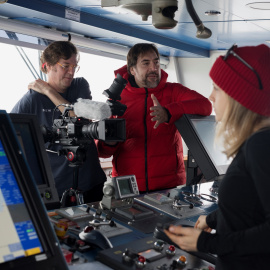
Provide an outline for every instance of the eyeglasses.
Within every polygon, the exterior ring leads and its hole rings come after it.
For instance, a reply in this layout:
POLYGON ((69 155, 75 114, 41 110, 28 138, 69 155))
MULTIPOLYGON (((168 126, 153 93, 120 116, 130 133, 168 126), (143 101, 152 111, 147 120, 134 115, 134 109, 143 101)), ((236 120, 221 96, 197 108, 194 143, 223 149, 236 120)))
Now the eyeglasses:
POLYGON ((80 67, 79 65, 72 65, 70 64, 66 65, 60 64, 58 61, 57 64, 61 66, 63 70, 64 70, 66 71, 71 69, 71 70, 75 72, 75 73, 79 71, 80 67))
POLYGON ((255 69, 251 66, 243 59, 237 54, 233 50, 237 48, 237 46, 235 43, 227 52, 223 59, 224 59, 225 62, 229 56, 230 55, 232 54, 234 56, 240 61, 247 67, 251 70, 253 71, 257 78, 259 83, 259 87, 261 91, 263 88, 263 86, 260 78, 258 74, 255 69))

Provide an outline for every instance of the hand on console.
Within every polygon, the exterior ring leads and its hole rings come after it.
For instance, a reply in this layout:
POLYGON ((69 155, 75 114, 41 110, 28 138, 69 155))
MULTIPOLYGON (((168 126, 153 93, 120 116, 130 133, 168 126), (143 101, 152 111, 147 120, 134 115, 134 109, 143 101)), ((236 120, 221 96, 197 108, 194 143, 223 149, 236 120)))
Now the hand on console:
POLYGON ((197 243, 200 233, 201 235, 202 230, 193 228, 185 228, 181 225, 177 226, 171 225, 169 228, 164 230, 165 235, 168 237, 178 246, 182 249, 188 251, 195 252, 199 251, 197 249, 197 243))
POLYGON ((196 239, 196 246, 197 244, 197 240, 201 231, 202 230, 194 229, 192 225, 184 224, 180 224, 176 226, 171 225, 167 224, 163 225, 158 223, 154 231, 154 237, 163 241, 171 245, 173 245, 181 249, 186 250, 202 259, 210 262, 214 264, 216 263, 216 256, 212 254, 197 251, 197 248, 193 249, 194 253, 190 248, 185 247, 181 242, 186 241, 187 235, 176 235, 179 233, 178 229, 184 231, 185 229, 187 230, 191 230, 192 235, 194 231, 194 236, 196 239), (173 233, 169 231, 168 232, 169 228, 177 228, 173 233), (196 235, 198 232, 198 236, 196 235))
POLYGON ((211 232, 212 230, 213 229, 209 227, 206 222, 206 215, 201 215, 196 222, 194 228, 203 230, 207 232, 211 232))

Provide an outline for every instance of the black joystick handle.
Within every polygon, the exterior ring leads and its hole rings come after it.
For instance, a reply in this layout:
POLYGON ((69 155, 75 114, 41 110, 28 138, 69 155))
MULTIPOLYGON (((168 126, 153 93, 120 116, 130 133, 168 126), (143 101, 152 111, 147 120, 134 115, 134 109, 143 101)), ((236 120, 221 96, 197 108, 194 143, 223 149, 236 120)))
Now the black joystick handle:
POLYGON ((163 225, 159 223, 158 223, 154 230, 153 236, 156 238, 161 240, 171 245, 177 246, 179 248, 169 237, 165 234, 164 229, 168 230, 168 229, 170 225, 167 224, 163 225))
POLYGON ((135 259, 137 258, 138 254, 132 250, 128 248, 127 247, 122 255, 122 259, 125 264, 127 264, 132 265, 133 264, 135 259))
MULTIPOLYGON (((177 244, 172 241, 165 233, 164 230, 168 230, 170 226, 170 224, 165 224, 157 223, 157 226, 155 227, 154 234, 153 234, 155 238, 162 240, 167 243, 171 245, 173 245, 179 248, 180 248, 177 244)), ((192 227, 191 225, 185 224, 179 224, 180 226, 185 227, 192 227)))

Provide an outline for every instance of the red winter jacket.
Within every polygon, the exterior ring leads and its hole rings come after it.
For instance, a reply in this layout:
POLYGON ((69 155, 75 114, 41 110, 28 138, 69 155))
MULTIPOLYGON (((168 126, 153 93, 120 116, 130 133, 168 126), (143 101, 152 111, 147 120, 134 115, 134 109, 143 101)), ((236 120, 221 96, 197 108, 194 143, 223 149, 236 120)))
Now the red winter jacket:
MULTIPOLYGON (((121 95, 121 103, 127 105, 127 109, 121 118, 126 118, 126 141, 119 143, 115 146, 109 146, 101 141, 97 141, 97 146, 100 157, 108 158, 113 155, 113 164, 112 177, 135 174, 138 185, 140 191, 148 191, 175 187, 179 185, 185 184, 186 178, 183 156, 182 140, 180 134, 173 123, 184 114, 193 114, 210 115, 212 108, 210 101, 195 91, 189 89, 178 83, 170 83, 166 82, 168 76, 166 72, 161 69, 161 79, 159 85, 155 88, 140 88, 132 87, 129 82, 127 84, 121 95), (151 96, 152 92, 156 97, 160 104, 170 112, 171 116, 169 123, 160 124, 157 129, 153 128, 155 122, 151 121, 150 108, 154 105, 151 96)), ((128 75, 126 66, 114 72, 119 74, 128 81, 128 75)))

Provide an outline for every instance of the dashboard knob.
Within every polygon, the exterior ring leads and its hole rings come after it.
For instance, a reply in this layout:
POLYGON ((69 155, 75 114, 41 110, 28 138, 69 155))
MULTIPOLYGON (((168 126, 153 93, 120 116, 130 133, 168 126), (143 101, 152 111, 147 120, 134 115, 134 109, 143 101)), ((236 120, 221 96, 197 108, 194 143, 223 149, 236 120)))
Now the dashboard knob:
POLYGON ((175 254, 175 249, 176 249, 174 245, 170 245, 166 251, 166 254, 170 256, 174 256, 175 254))
POLYGON ((186 265, 187 264, 187 260, 185 256, 183 255, 182 255, 178 258, 177 263, 178 265, 182 267, 186 265))
POLYGON ((146 261, 145 257, 141 256, 139 256, 137 260, 136 259, 135 263, 138 268, 142 268, 146 265, 146 261))
POLYGON ((154 244, 154 249, 158 251, 162 251, 164 247, 165 243, 165 242, 161 240, 157 240, 154 244))

